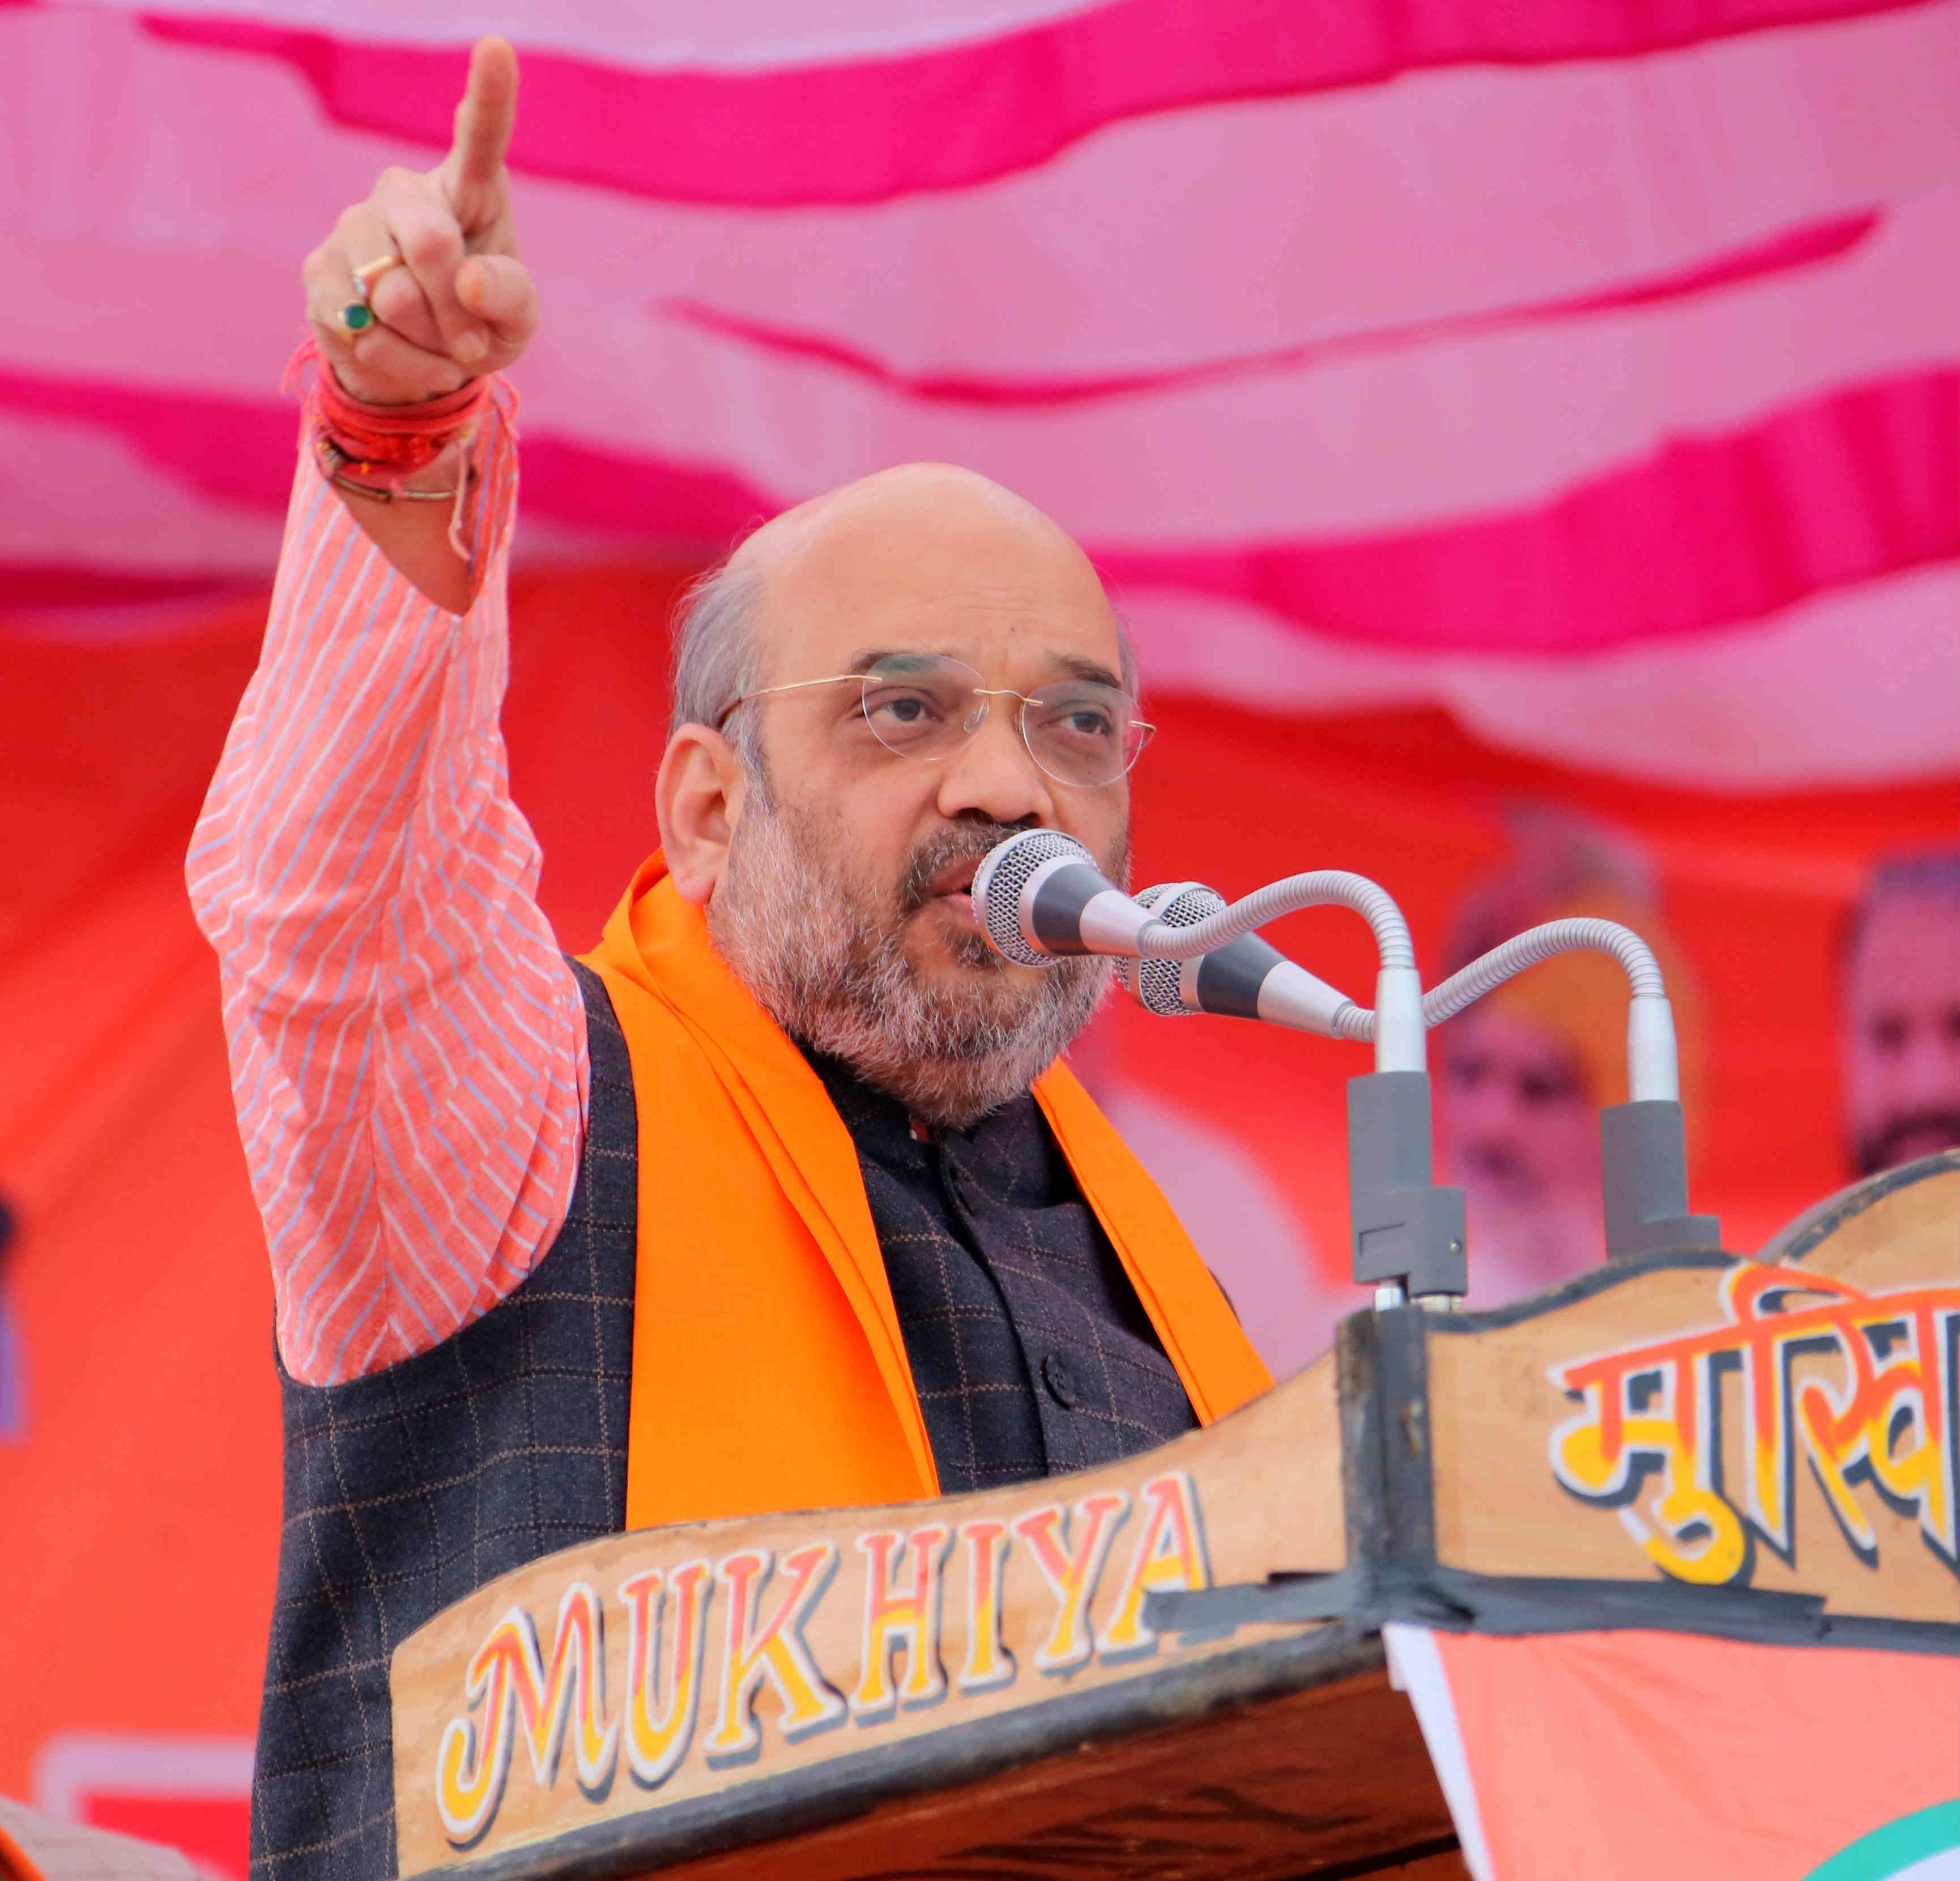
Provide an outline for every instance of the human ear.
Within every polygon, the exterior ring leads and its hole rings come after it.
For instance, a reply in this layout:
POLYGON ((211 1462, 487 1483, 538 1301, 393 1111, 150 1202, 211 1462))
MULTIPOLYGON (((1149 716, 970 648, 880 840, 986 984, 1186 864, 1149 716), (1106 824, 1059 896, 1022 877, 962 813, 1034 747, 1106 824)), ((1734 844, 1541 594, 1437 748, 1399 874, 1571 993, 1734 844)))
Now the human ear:
POLYGON ((739 753, 728 740, 707 726, 687 724, 673 732, 662 759, 656 786, 657 813, 664 854, 674 886, 684 900, 698 905, 708 903, 725 871, 729 847, 746 796, 746 774, 739 753))

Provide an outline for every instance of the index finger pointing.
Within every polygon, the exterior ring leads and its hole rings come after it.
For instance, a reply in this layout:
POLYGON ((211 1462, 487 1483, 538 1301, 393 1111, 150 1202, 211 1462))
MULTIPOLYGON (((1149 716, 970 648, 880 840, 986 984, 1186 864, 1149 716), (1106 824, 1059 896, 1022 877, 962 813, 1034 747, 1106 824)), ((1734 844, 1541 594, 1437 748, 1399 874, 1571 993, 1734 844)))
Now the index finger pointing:
POLYGON ((454 138, 447 167, 454 185, 480 186, 495 183, 503 166, 514 121, 518 71, 515 52, 507 40, 494 34, 479 40, 473 48, 466 92, 456 112, 454 138))

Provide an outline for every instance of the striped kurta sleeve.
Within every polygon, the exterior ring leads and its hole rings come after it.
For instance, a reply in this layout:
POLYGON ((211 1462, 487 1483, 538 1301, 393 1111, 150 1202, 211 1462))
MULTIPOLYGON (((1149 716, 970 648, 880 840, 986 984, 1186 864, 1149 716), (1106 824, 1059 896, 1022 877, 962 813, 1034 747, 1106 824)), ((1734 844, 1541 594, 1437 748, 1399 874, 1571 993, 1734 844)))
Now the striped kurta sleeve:
POLYGON ((218 954, 236 1111, 273 1266, 279 1351, 290 1373, 307 1383, 339 1383, 428 1349, 484 1312, 523 1280, 563 1224, 575 1180, 586 1086, 584 1016, 575 983, 534 897, 540 857, 531 830, 510 797, 498 714, 508 670, 506 579, 514 441, 499 428, 501 513, 484 517, 485 573, 479 600, 460 617, 430 603, 385 560, 302 450, 264 645, 195 833, 186 872, 197 921, 218 954))

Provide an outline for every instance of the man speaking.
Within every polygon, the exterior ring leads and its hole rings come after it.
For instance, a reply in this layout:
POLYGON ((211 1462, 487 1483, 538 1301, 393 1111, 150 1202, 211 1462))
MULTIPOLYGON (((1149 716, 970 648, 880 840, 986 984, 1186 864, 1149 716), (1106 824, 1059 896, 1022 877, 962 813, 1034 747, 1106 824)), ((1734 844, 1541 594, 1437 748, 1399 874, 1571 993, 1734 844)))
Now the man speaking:
POLYGON ((626 1526, 928 1497, 1106 1462, 1212 1421, 1271 1380, 1167 1205, 1058 1057, 1096 1008, 1106 969, 1087 959, 1041 972, 1007 964, 984 941, 968 892, 978 861, 1017 829, 1066 830, 1122 879, 1131 767, 1146 737, 1128 648, 1088 561, 1052 522, 977 475, 937 466, 892 469, 776 517, 695 590, 680 625, 672 728, 657 778, 659 841, 589 956, 568 963, 533 899, 537 851, 508 793, 498 716, 507 662, 504 587, 516 450, 500 380, 535 330, 536 297, 515 249, 504 157, 515 107, 515 57, 495 39, 477 47, 451 152, 431 173, 387 171, 305 265, 317 372, 266 643, 197 831, 188 871, 198 918, 221 957, 237 1112, 274 1266, 286 1436, 285 1529, 254 1787, 253 1869, 268 1876, 383 1876, 393 1870, 388 1655, 437 1610, 530 1558, 626 1526))

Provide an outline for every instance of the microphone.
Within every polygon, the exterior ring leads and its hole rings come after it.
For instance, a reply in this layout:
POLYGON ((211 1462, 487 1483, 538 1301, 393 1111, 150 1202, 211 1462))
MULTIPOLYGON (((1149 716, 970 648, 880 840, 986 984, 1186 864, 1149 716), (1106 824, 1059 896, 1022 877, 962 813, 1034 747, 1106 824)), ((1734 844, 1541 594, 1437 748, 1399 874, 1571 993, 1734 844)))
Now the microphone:
MULTIPOLYGON (((1161 1016, 1186 1016, 1197 1012, 1255 1019, 1329 1037, 1345 1036, 1336 1030, 1337 1015, 1354 1004, 1349 997, 1298 966, 1257 935, 1248 933, 1204 955, 1183 963, 1153 959, 1126 959, 1121 969, 1125 987, 1144 1009, 1161 1016)), ((1137 895, 1135 902, 1171 928, 1192 927, 1227 906, 1223 897, 1203 883, 1188 882, 1154 885, 1137 895)))
POLYGON ((1085 845, 1059 831, 1037 828, 1020 832, 999 844, 983 859, 975 875, 971 895, 983 930, 996 950, 1017 965, 1052 966, 1060 956, 1090 953, 1135 956, 1139 935, 1155 924, 1153 915, 1107 879, 1085 845))

